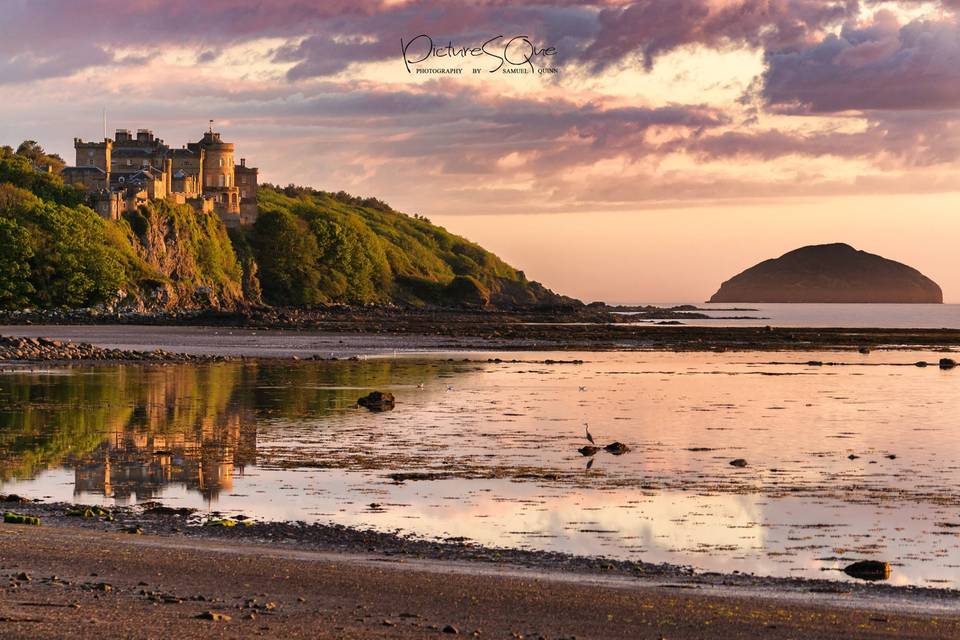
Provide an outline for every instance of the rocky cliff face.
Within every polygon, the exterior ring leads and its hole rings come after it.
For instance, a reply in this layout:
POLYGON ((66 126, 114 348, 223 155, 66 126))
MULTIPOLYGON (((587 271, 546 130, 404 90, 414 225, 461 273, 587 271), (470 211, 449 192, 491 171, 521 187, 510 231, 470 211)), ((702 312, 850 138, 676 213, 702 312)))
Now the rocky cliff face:
POLYGON ((906 265, 840 243, 802 247, 777 258, 764 261, 725 281, 708 302, 729 303, 767 302, 772 303, 942 303, 942 291, 938 285, 918 271, 906 265))
POLYGON ((234 249, 223 225, 213 215, 197 215, 190 206, 169 204, 162 201, 154 201, 139 210, 124 215, 129 228, 128 240, 140 263, 127 266, 132 271, 140 271, 139 277, 120 303, 121 308, 140 311, 205 308, 233 309, 244 303, 243 281, 244 275, 234 249))

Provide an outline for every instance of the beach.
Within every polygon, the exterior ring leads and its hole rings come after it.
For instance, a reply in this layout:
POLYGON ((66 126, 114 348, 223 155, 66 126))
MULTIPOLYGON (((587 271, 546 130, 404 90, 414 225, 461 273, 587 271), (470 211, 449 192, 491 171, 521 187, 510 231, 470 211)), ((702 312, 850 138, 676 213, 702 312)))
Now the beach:
POLYGON ((178 326, 21 325, 0 327, 0 334, 38 340, 34 359, 4 361, 0 409, 23 418, 5 422, 0 490, 3 511, 39 517, 41 526, 1 524, 0 573, 7 576, 0 614, 6 637, 47 636, 66 623, 73 637, 123 637, 126 624, 144 624, 145 636, 221 637, 418 637, 452 627, 462 636, 547 638, 846 637, 954 637, 960 617, 951 457, 954 371, 939 364, 953 355, 953 333, 923 330, 782 330, 811 341, 779 349, 779 337, 754 350, 739 343, 771 331, 742 328, 690 328, 646 327, 676 332, 671 341, 617 350, 581 348, 576 329, 546 350, 535 340, 440 335, 178 326), (893 563, 890 580, 866 583, 841 571, 854 561, 877 558, 893 563), (396 394, 398 408, 380 414, 356 407, 357 398, 373 389, 396 394), (586 420, 600 444, 626 442, 627 453, 580 453, 586 420), (230 621, 194 618, 208 610, 230 621))
POLYGON ((492 638, 840 638, 951 638, 960 633, 960 616, 932 609, 908 611, 886 601, 860 602, 846 595, 788 595, 628 579, 537 571, 509 565, 488 566, 398 558, 370 552, 359 554, 304 551, 287 544, 262 545, 97 533, 71 528, 9 529, 0 529, 2 572, 8 578, 0 589, 0 625, 6 638, 64 637, 85 638, 136 637, 210 638, 214 637, 409 638, 462 636, 492 638))

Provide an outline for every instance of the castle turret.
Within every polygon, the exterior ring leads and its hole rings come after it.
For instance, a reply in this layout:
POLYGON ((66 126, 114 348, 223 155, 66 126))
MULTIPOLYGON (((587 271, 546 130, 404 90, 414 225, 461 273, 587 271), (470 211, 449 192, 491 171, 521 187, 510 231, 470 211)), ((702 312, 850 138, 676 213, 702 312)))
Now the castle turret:
POLYGON ((222 141, 219 133, 211 130, 205 133, 203 137, 196 145, 204 150, 202 171, 203 179, 203 191, 205 195, 212 195, 217 203, 216 209, 228 224, 239 223, 240 203, 239 190, 235 183, 234 152, 234 144, 222 141))

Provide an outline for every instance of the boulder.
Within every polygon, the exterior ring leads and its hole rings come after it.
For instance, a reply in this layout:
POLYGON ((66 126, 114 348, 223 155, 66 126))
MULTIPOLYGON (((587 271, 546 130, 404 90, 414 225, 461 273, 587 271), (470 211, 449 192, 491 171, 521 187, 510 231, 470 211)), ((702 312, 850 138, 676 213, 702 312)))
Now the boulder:
POLYGON ((876 581, 889 579, 891 572, 890 564, 887 562, 872 560, 866 560, 853 563, 847 566, 843 569, 844 573, 852 577, 869 581, 876 581))
POLYGON ((395 399, 392 393, 386 392, 374 391, 366 396, 360 398, 357 402, 359 406, 364 407, 371 411, 378 412, 392 410, 395 405, 395 399))
POLYGON ((604 447, 605 451, 614 455, 621 455, 631 450, 627 445, 626 445, 617 441, 614 442, 609 444, 604 447))

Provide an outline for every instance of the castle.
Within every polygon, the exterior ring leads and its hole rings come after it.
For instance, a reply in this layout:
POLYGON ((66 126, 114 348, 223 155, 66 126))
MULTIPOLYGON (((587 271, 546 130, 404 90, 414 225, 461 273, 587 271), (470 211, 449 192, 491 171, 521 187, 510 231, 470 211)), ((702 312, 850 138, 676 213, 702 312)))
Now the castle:
POLYGON ((166 199, 191 205, 199 212, 214 212, 230 227, 251 224, 257 218, 257 188, 258 168, 246 166, 245 158, 234 164, 235 145, 224 141, 211 127, 199 141, 179 148, 171 148, 147 129, 139 129, 134 138, 127 129, 117 129, 114 139, 105 138, 103 142, 88 142, 75 137, 76 165, 62 169, 64 183, 80 186, 89 194, 91 206, 104 218, 116 220, 126 211, 133 210, 150 199, 166 199))

